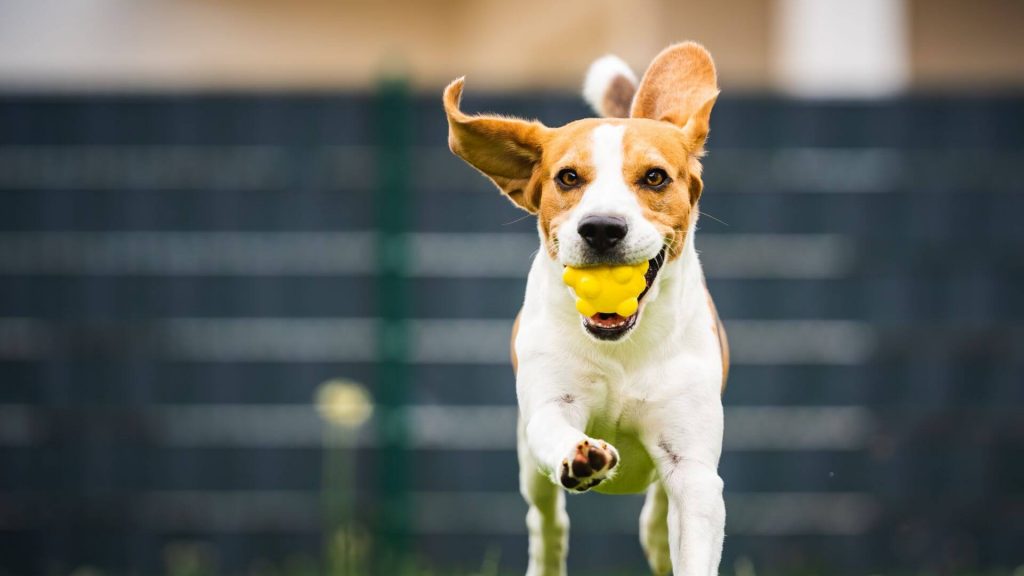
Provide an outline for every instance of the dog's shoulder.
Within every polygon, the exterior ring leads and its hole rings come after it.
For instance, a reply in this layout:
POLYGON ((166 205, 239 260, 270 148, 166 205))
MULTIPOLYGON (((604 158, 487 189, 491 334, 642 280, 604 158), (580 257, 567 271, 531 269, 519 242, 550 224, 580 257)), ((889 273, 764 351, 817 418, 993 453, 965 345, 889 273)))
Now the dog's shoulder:
POLYGON ((712 319, 712 324, 711 329, 718 341, 721 358, 722 368, 722 380, 721 391, 724 394, 726 388, 730 364, 730 350, 727 335, 710 292, 707 287, 705 282, 704 288, 708 305, 712 319))

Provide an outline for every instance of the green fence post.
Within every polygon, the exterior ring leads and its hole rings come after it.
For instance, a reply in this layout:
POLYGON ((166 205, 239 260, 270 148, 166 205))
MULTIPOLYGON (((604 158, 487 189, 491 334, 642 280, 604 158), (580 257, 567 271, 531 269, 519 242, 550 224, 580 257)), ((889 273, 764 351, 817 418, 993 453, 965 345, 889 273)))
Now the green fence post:
POLYGON ((377 302, 379 323, 377 401, 380 411, 378 434, 380 441, 377 490, 381 499, 376 529, 375 563, 380 574, 397 574, 410 559, 409 542, 410 501, 407 480, 410 469, 408 456, 409 434, 405 411, 408 395, 408 367, 409 341, 406 275, 408 252, 405 241, 411 207, 408 180, 410 169, 410 99, 406 82, 392 77, 381 84, 376 98, 377 162, 376 170, 378 186, 375 202, 378 237, 377 248, 378 281, 377 302))

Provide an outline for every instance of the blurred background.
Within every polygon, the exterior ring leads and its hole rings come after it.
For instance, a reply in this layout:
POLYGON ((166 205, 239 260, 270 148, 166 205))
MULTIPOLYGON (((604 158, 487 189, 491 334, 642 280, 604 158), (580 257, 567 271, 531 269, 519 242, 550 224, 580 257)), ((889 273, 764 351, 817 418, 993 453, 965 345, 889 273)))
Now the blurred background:
MULTIPOLYGON (((722 464, 729 518, 722 574, 1021 574, 1024 557, 1024 4, 1015 0, 748 0, 690 1, 302 0, 0 0, 0 574, 515 574, 526 567, 525 508, 517 492, 514 380, 507 359, 508 336, 537 239, 533 223, 448 151, 439 91, 452 77, 468 75, 464 109, 533 117, 555 126, 590 114, 577 94, 587 64, 604 53, 618 53, 639 72, 662 47, 681 38, 703 41, 717 60, 723 93, 713 115, 698 247, 734 349, 722 464)), ((572 574, 645 574, 637 535, 640 497, 570 497, 572 574)))

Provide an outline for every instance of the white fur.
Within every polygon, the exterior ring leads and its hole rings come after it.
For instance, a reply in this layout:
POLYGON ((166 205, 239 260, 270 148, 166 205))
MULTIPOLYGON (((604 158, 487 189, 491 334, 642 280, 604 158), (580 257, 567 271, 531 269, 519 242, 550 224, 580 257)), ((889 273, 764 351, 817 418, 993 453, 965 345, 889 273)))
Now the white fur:
POLYGON ((640 524, 639 531, 641 543, 652 571, 657 575, 667 575, 671 570, 671 560, 668 541, 668 527, 667 523, 668 507, 668 499, 663 485, 659 482, 654 482, 649 487, 645 501, 640 516, 640 524))
MULTIPOLYGON (((650 489, 641 527, 642 542, 653 569, 663 575, 669 557, 676 576, 716 576, 724 537, 725 510, 717 468, 722 445, 723 417, 720 393, 722 378, 719 343, 712 329, 714 319, 707 303, 700 264, 692 239, 697 213, 696 209, 680 257, 664 265, 642 305, 636 327, 624 339, 615 342, 597 341, 586 333, 561 276, 564 262, 554 261, 541 249, 531 266, 515 349, 518 357, 517 393, 521 420, 519 432, 522 493, 529 503, 530 559, 529 576, 565 574, 566 532, 568 525, 559 479, 560 466, 582 440, 616 446, 620 459, 616 477, 598 488, 605 489, 619 482, 642 489, 655 482, 661 486, 650 489)), ((603 125, 594 130, 592 143, 597 174, 579 205, 559 231, 560 247, 566 247, 577 226, 570 223, 586 212, 615 211, 630 221, 628 240, 644 258, 654 257, 661 244, 648 245, 643 218, 622 174, 622 127, 603 125)), ((568 247, 559 259, 572 256, 574 248, 568 247)))
POLYGON ((622 76, 630 80, 635 87, 638 83, 636 75, 622 59, 614 55, 609 54, 598 59, 591 65, 585 77, 583 89, 583 96, 592 109, 600 115, 605 116, 606 112, 602 107, 605 92, 616 77, 622 76))

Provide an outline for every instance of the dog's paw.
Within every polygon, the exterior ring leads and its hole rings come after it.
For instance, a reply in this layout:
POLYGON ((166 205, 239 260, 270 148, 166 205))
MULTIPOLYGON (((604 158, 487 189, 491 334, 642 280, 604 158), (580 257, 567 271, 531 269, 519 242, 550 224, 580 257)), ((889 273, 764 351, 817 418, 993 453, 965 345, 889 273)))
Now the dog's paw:
POLYGON ((590 439, 579 442, 569 456, 562 461, 559 473, 559 482, 567 489, 579 492, 584 492, 599 484, 611 475, 619 460, 619 455, 614 447, 603 441, 590 439))

